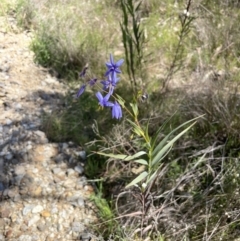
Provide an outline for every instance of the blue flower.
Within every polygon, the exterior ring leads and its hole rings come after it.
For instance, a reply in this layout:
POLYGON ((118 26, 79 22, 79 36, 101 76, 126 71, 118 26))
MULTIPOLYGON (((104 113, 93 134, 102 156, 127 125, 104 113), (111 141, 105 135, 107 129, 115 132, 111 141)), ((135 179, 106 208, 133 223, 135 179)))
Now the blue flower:
POLYGON ((86 84, 83 84, 78 91, 76 97, 78 98, 82 95, 86 88, 86 84))
POLYGON ((118 104, 119 103, 115 101, 112 107, 112 118, 114 118, 118 119, 122 118, 122 111, 121 106, 118 104))
POLYGON ((95 84, 97 81, 97 79, 96 78, 89 80, 88 83, 90 86, 96 85, 95 84))
POLYGON ((94 86, 97 80, 96 78, 93 79, 89 80, 87 84, 85 84, 83 84, 80 88, 77 93, 76 98, 79 98, 84 92, 88 83, 88 86, 89 84, 92 88, 93 84, 94 86))
POLYGON ((123 64, 124 60, 122 59, 121 59, 115 63, 113 57, 111 53, 110 55, 110 62, 106 63, 106 66, 108 69, 105 74, 105 76, 111 75, 113 79, 115 79, 117 74, 122 72, 120 70, 119 67, 123 64))
POLYGON ((112 78, 109 74, 108 79, 108 80, 101 81, 101 83, 103 86, 103 90, 107 91, 105 90, 109 89, 109 93, 110 91, 111 93, 112 94, 115 87, 120 78, 114 77, 116 78, 112 78))
POLYGON ((102 107, 109 107, 113 106, 113 103, 112 103, 108 101, 111 95, 110 91, 104 98, 100 92, 97 92, 96 95, 97 99, 98 97, 99 103, 102 107))

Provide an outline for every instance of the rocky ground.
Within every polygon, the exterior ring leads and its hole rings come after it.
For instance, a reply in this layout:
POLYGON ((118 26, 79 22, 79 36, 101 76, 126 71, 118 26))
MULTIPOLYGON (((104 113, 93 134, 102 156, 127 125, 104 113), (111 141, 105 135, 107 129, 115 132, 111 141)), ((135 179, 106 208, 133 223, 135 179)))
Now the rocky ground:
POLYGON ((0 149, 0 240, 38 241, 63 240, 98 240, 88 230, 89 225, 96 220, 96 215, 88 198, 93 192, 93 188, 89 185, 84 174, 84 166, 79 157, 84 157, 84 151, 72 143, 50 143, 40 127, 42 114, 60 108, 62 104, 62 99, 68 87, 59 80, 49 75, 46 70, 36 65, 33 60, 33 53, 28 49, 31 38, 31 33, 19 31, 16 27, 14 18, 8 17, 7 21, 8 27, 6 32, 6 22, 0 20, 0 149))

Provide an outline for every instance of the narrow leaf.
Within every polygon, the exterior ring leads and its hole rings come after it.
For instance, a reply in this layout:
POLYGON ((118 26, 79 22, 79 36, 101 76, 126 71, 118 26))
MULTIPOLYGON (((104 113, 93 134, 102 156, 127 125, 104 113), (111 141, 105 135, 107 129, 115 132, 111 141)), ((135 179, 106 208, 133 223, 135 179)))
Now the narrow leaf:
POLYGON ((143 172, 130 183, 125 187, 128 188, 140 182, 145 178, 147 177, 148 173, 145 171, 143 172))
MULTIPOLYGON (((165 145, 162 149, 158 151, 157 155, 153 158, 152 163, 152 165, 156 164, 161 158, 168 150, 176 141, 190 129, 196 122, 194 122, 194 123, 184 130, 170 141, 169 141, 167 145, 165 145)), ((156 153, 155 148, 153 152, 154 153, 156 153)), ((158 146, 157 147, 158 149, 158 146)))
POLYGON ((146 160, 142 159, 137 159, 132 162, 134 162, 144 165, 148 166, 148 162, 146 160))
POLYGON ((140 127, 136 124, 128 119, 127 120, 134 128, 134 130, 136 133, 137 134, 140 136, 143 136, 144 138, 144 133, 142 129, 140 128, 142 127, 140 127))
POLYGON ((113 158, 122 160, 127 161, 133 160, 141 156, 146 154, 146 152, 142 151, 141 151, 137 153, 131 156, 132 155, 116 154, 111 154, 111 153, 109 154, 101 152, 97 152, 95 153, 103 156, 104 156, 113 158))
POLYGON ((137 104, 130 103, 130 107, 131 106, 135 117, 139 116, 138 115, 138 108, 137 104))
POLYGON ((199 117, 198 117, 184 123, 176 128, 170 133, 158 144, 156 148, 154 148, 153 155, 153 156, 157 155, 155 154, 158 153, 167 142, 169 139, 169 137, 181 128, 186 125, 192 122, 201 117, 203 117, 201 116, 199 117))

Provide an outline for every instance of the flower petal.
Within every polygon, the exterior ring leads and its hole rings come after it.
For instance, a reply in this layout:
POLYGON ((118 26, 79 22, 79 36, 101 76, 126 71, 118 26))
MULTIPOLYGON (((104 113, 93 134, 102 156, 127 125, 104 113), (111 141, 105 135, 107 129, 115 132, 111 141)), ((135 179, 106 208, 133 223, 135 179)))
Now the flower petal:
POLYGON ((100 104, 103 100, 103 97, 101 93, 99 92, 97 92, 96 95, 97 99, 98 98, 100 104))
POLYGON ((117 61, 115 65, 118 67, 119 67, 123 64, 124 60, 125 59, 119 59, 121 60, 117 61))
POLYGON ((112 108, 112 118, 114 118, 118 119, 122 118, 122 110, 120 105, 115 101, 114 106, 112 108))
POLYGON ((96 78, 89 80, 88 83, 90 86, 96 85, 95 84, 97 81, 97 79, 96 78))
POLYGON ((110 56, 110 62, 113 66, 114 64, 114 59, 111 53, 110 56))
POLYGON ((78 91, 76 95, 77 98, 79 98, 84 92, 86 88, 86 84, 83 84, 78 91))

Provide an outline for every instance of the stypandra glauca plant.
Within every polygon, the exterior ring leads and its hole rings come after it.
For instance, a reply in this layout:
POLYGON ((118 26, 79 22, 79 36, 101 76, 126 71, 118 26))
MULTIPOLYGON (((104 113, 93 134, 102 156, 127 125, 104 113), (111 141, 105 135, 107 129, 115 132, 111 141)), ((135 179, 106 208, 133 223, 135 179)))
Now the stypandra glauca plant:
MULTIPOLYGON (((106 63, 107 70, 105 74, 106 79, 100 81, 101 86, 98 86, 96 78, 89 80, 81 86, 76 96, 78 97, 83 94, 87 86, 91 87, 96 86, 101 89, 96 94, 99 104, 101 108, 107 108, 111 109, 112 117, 117 119, 121 119, 123 114, 123 110, 127 112, 129 117, 127 120, 131 127, 131 131, 142 140, 142 149, 131 155, 110 153, 100 152, 96 152, 97 154, 126 162, 132 162, 144 166, 144 170, 128 184, 126 185, 125 189, 137 188, 137 195, 134 191, 134 197, 138 198, 142 206, 138 212, 130 213, 124 216, 140 215, 141 219, 141 223, 139 228, 141 237, 152 228, 148 225, 146 228, 146 218, 150 207, 149 200, 152 195, 152 190, 158 178, 162 175, 161 173, 165 171, 167 167, 163 162, 164 158, 169 154, 175 142, 179 139, 194 126, 198 118, 196 118, 186 122, 174 129, 159 142, 159 136, 163 130, 165 124, 159 128, 154 136, 150 136, 148 131, 149 121, 146 125, 142 125, 138 118, 139 112, 137 100, 134 101, 127 106, 123 98, 115 93, 115 90, 120 79, 119 74, 121 73, 120 68, 124 61, 123 58, 115 63, 112 55, 110 55, 110 61, 106 63)), ((85 79, 87 67, 79 75, 85 79)))
POLYGON ((134 92, 136 93, 138 84, 137 81, 137 76, 141 78, 142 70, 143 52, 145 40, 144 32, 141 24, 140 13, 140 7, 143 1, 127 0, 121 0, 121 6, 123 17, 120 23, 122 34, 122 39, 125 51, 125 55, 128 75, 130 79, 132 86, 134 92), (138 76, 137 75, 138 72, 138 76), (139 75, 140 72, 140 76, 139 75))

